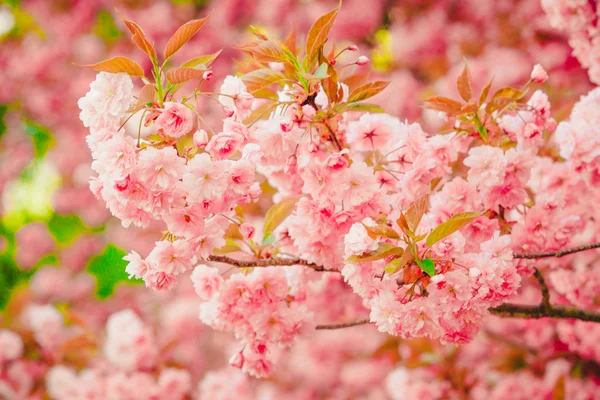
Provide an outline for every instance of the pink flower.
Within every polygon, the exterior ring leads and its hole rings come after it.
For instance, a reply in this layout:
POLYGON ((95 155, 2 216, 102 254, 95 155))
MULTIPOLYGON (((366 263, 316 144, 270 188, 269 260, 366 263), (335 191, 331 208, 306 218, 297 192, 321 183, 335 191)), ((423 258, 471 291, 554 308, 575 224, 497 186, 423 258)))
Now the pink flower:
POLYGON ((20 336, 13 332, 5 329, 0 329, 0 364, 9 361, 14 360, 22 356, 23 352, 24 345, 22 340, 20 336))
POLYGON ((165 191, 172 190, 181 178, 186 170, 184 159, 178 156, 176 148, 170 147, 166 147, 161 150, 150 147, 140 152, 138 165, 139 177, 150 190, 165 191))
POLYGON ((148 270, 148 265, 145 260, 143 260, 137 252, 132 251, 122 259, 129 262, 125 270, 129 275, 130 280, 132 277, 139 278, 143 279, 146 274, 148 270))
POLYGON ((235 151, 240 150, 243 142, 243 137, 235 132, 222 132, 214 136, 213 136, 206 147, 206 151, 208 151, 215 160, 222 160, 227 158, 232 155, 235 151))
POLYGON ((220 92, 221 94, 218 99, 221 104, 225 107, 231 110, 235 110, 235 104, 234 100, 239 94, 248 92, 243 82, 239 77, 231 76, 227 76, 224 81, 220 88, 220 92))
MULTIPOLYGON (((399 120, 391 116, 384 114, 365 114, 357 121, 350 122, 348 126, 347 139, 351 146, 355 149, 361 151, 371 151, 375 149, 379 149, 385 147, 391 140, 399 138, 400 130, 400 124, 399 120)), ((396 142, 394 146, 399 146, 396 142)))
POLYGON ((195 261, 193 254, 193 250, 189 243, 183 240, 177 240, 173 242, 167 241, 160 241, 156 243, 154 248, 147 258, 147 262, 149 267, 149 273, 158 272, 163 272, 169 275, 175 276, 190 269, 195 261))
POLYGON ((350 229, 350 230, 344 239, 345 247, 345 256, 349 257, 353 255, 361 255, 376 250, 378 246, 377 242, 369 236, 368 231, 362 223, 355 223, 350 229))
POLYGON ((209 267, 205 265, 198 265, 193 271, 191 275, 191 279, 196 293, 202 301, 209 301, 219 291, 225 281, 217 269, 209 267))
POLYGON ((250 224, 246 223, 242 223, 239 227, 239 230, 242 235, 245 239, 250 239, 254 236, 255 230, 254 226, 250 224))
POLYGON ((179 138, 193 131, 197 125, 197 118, 194 114, 194 111, 180 103, 170 102, 166 102, 163 109, 155 122, 159 128, 163 130, 164 134, 173 138, 179 138))

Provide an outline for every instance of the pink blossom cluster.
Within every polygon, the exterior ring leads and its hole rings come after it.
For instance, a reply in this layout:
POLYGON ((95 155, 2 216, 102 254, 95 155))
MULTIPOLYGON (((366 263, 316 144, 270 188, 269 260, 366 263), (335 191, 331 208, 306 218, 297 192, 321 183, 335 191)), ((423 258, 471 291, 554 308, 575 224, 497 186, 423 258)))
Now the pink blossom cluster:
MULTIPOLYGON (((197 257, 207 258, 211 251, 225 244, 222 236, 229 223, 226 214, 239 205, 248 203, 260 195, 260 188, 255 179, 254 165, 246 159, 230 160, 226 158, 247 141, 245 127, 233 120, 224 121, 224 131, 213 137, 206 147, 209 152, 193 156, 194 148, 181 155, 173 145, 140 147, 136 145, 136 140, 119 130, 125 113, 132 104, 132 81, 125 73, 115 75, 100 73, 87 94, 80 100, 81 118, 90 129, 88 140, 94 159, 92 166, 99 176, 92 181, 93 192, 105 201, 113 214, 122 220, 123 225, 147 226, 152 220, 162 220, 177 240, 158 242, 144 261, 135 251, 128 256, 130 274, 144 280, 148 286, 157 290, 173 288, 177 275, 191 270, 197 257)), ((197 118, 192 109, 178 103, 165 103, 163 108, 147 119, 168 142, 187 134, 193 134, 197 123, 197 118)))
POLYGON ((218 269, 199 264, 194 270, 191 277, 196 292, 203 301, 200 308, 200 319, 209 326, 222 331, 233 332, 236 338, 242 341, 242 349, 231 358, 230 364, 256 377, 264 377, 272 374, 274 363, 281 352, 281 347, 289 347, 297 336, 308 331, 312 320, 311 314, 303 303, 306 296, 304 284, 292 275, 288 277, 284 270, 275 268, 259 269, 248 275, 240 274, 232 274, 226 282, 219 274, 218 269))
POLYGON ((596 84, 600 84, 600 37, 598 21, 600 17, 600 10, 595 2, 591 2, 583 0, 542 0, 542 6, 547 15, 552 26, 566 33, 568 37, 569 44, 573 49, 573 53, 584 68, 588 69, 589 79, 596 84))

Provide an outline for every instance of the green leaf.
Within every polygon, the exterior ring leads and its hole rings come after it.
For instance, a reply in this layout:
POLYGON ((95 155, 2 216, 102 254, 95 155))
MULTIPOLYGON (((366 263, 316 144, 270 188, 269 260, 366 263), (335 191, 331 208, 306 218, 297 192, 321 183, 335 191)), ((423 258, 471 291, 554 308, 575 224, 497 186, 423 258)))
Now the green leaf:
POLYGON ((376 104, 368 103, 354 103, 349 105, 348 104, 347 110, 352 111, 361 111, 375 113, 385 113, 386 111, 380 106, 376 104))
POLYGON ((100 37, 105 43, 110 44, 121 38, 122 34, 118 28, 111 13, 105 10, 103 10, 98 13, 96 18, 96 22, 93 28, 93 33, 100 37))
POLYGON ((39 159, 44 157, 47 152, 54 144, 54 140, 53 136, 48 129, 29 120, 25 120, 25 130, 27 134, 31 136, 33 141, 34 147, 35 157, 39 159))
POLYGON ((269 234, 273 232, 294 210, 299 197, 291 197, 273 205, 267 212, 265 216, 263 232, 264 232, 264 238, 267 238, 269 234))
POLYGON ((487 130, 483 125, 478 123, 477 125, 476 123, 477 130, 480 136, 483 140, 487 142, 488 140, 488 135, 487 130))
POLYGON ((262 242, 263 247, 264 246, 269 245, 274 243, 276 239, 276 237, 273 232, 269 232, 264 238, 262 242))
POLYGON ((75 215, 66 215, 54 214, 47 224, 48 230, 59 244, 67 244, 71 243, 79 236, 88 230, 85 224, 79 216, 75 215))
POLYGON ((189 60, 180 66, 183 68, 194 68, 200 65, 205 65, 203 66, 209 67, 220 54, 222 51, 222 49, 212 54, 199 56, 189 60))
POLYGON ((141 283, 141 280, 130 280, 125 270, 128 262, 122 259, 127 254, 125 251, 113 244, 108 244, 101 254, 92 258, 87 267, 87 271, 96 278, 96 294, 99 299, 105 299, 111 296, 114 292, 116 285, 122 283, 141 283))
POLYGON ((360 86, 356 88, 350 93, 348 102, 351 103, 359 102, 368 98, 372 97, 376 95, 382 91, 388 86, 390 82, 384 81, 374 81, 360 86))
POLYGON ((232 240, 228 239, 227 238, 225 246, 222 247, 218 249, 214 249, 213 252, 215 254, 226 254, 228 253, 240 251, 241 249, 240 245, 236 242, 232 240))
POLYGON ((426 240, 427 245, 431 246, 467 225, 475 219, 479 217, 484 214, 481 212, 468 212, 455 215, 445 222, 437 226, 429 235, 426 240))
POLYGON ((363 262, 374 261, 382 259, 386 257, 397 256, 401 256, 403 253, 403 249, 386 242, 380 242, 377 249, 371 252, 360 255, 351 256, 344 261, 349 262, 363 262))
POLYGON ((433 261, 429 258, 425 258, 425 259, 416 261, 421 270, 422 270, 430 276, 434 276, 435 274, 435 265, 433 261))
POLYGON ((6 114, 8 110, 8 106, 6 105, 0 105, 0 140, 6 132, 7 130, 7 126, 4 120, 6 114))
POLYGON ((328 75, 327 71, 328 69, 328 64, 324 62, 319 67, 314 73, 312 76, 317 79, 324 79, 329 76, 328 75))

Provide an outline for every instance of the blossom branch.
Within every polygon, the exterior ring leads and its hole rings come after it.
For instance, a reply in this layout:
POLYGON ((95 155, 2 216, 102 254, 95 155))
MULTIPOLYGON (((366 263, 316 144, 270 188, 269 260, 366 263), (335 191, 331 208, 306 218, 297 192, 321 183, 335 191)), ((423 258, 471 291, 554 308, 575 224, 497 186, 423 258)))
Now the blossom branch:
POLYGON ((534 272, 534 276, 537 280, 540 286, 541 291, 542 295, 542 304, 546 307, 551 307, 550 300, 549 288, 548 287, 543 276, 539 270, 539 269, 535 268, 534 272))
POLYGON ((547 252, 526 254, 518 253, 513 254, 513 258, 518 259, 534 259, 555 257, 558 258, 575 253, 589 250, 593 249, 600 248, 600 242, 596 243, 579 246, 564 250, 553 252, 547 252))
POLYGON ((346 323, 336 324, 331 324, 317 325, 315 329, 320 330, 332 330, 339 329, 356 326, 362 325, 370 323, 370 319, 369 318, 365 318, 365 319, 358 320, 346 323))
POLYGON ((299 265, 306 266, 315 271, 322 272, 333 272, 340 273, 340 270, 331 269, 315 264, 299 258, 274 258, 250 260, 239 260, 231 258, 227 256, 219 255, 210 255, 208 258, 209 261, 218 262, 232 265, 238 268, 247 268, 281 266, 290 266, 299 265))
POLYGON ((600 322, 600 313, 569 307, 541 304, 536 306, 526 305, 521 305, 506 303, 494 308, 489 309, 490 313, 502 317, 518 318, 537 319, 546 317, 564 319, 576 319, 584 321, 600 322))

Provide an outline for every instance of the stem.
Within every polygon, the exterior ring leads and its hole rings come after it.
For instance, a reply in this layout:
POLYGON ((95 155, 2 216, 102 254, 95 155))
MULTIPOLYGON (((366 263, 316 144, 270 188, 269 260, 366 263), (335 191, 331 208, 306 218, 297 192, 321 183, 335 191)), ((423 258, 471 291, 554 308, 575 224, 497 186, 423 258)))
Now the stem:
POLYGON ((335 269, 329 269, 311 262, 298 258, 273 258, 253 260, 238 260, 222 255, 210 255, 208 258, 209 261, 218 262, 232 265, 238 268, 244 268, 282 266, 292 266, 299 265, 306 266, 318 272, 333 272, 340 273, 340 271, 335 269))
POLYGON ((371 323, 369 322, 371 321, 368 318, 345 323, 337 324, 331 324, 317 325, 315 329, 320 330, 331 330, 340 329, 344 328, 357 326, 367 324, 371 323))
POLYGON ((558 258, 575 253, 593 249, 600 248, 600 243, 593 243, 559 251, 552 252, 548 252, 525 254, 517 253, 513 254, 513 258, 518 259, 534 259, 555 257, 558 258))
POLYGON ((537 268, 535 268, 534 273, 534 277, 537 279, 540 286, 541 291, 542 295, 542 305, 549 308, 551 307, 550 300, 549 289, 542 274, 541 273, 537 268))
POLYGON ((536 306, 506 303, 497 307, 489 309, 490 313, 502 317, 536 319, 548 317, 562 319, 576 319, 584 321, 600 322, 600 313, 569 307, 540 304, 536 306))

